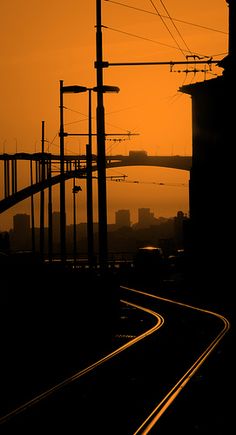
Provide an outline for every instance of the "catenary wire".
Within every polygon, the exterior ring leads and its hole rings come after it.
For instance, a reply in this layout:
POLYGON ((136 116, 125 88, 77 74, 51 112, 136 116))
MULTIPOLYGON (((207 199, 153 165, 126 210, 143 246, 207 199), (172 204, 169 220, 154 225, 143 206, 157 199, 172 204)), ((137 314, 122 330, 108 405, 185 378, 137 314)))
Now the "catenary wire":
MULTIPOLYGON (((153 1, 154 0, 149 0, 151 4, 157 13, 167 31, 170 35, 173 40, 181 53, 185 56, 184 51, 186 51, 186 50, 183 51, 183 50, 179 44, 177 40, 170 29, 161 15, 158 10, 156 6, 153 1)), ((187 50, 188 53, 190 51, 188 50, 187 50)))
MULTIPOLYGON (((218 29, 212 28, 208 26, 205 26, 187 21, 179 19, 172 17, 172 20, 185 24, 200 28, 215 32, 220 33, 226 35, 229 33, 218 29)), ((132 9, 149 14, 153 15, 157 15, 157 13, 153 12, 143 9, 132 6, 115 1, 111 0, 105 0, 105 1, 125 7, 132 9)), ((163 18, 167 18, 168 19, 170 17, 162 15, 163 18)))
POLYGON ((165 5, 163 0, 160 0, 161 3, 169 18, 172 24, 179 36, 186 48, 191 54, 192 52, 188 46, 186 42, 182 36, 179 30, 174 21, 170 15, 165 5))
MULTIPOLYGON (((150 38, 143 37, 139 35, 138 35, 118 29, 108 26, 102 26, 106 29, 123 34, 140 39, 148 41, 154 43, 170 48, 179 50, 179 48, 175 46, 157 41, 150 38)), ((202 54, 195 52, 193 53, 196 55, 202 56, 202 54)), ((184 49, 181 51, 190 53, 188 52, 190 51, 184 49)), ((210 56, 204 55, 205 57, 209 57, 210 56)))

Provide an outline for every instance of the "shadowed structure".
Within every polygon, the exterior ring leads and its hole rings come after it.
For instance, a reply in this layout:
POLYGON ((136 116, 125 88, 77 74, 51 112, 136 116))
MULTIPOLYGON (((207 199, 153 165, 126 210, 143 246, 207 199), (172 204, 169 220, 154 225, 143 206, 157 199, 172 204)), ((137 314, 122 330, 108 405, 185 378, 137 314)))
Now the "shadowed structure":
MULTIPOLYGON (((190 253, 193 260, 193 273, 198 285, 204 282, 211 286, 212 290, 208 291, 205 284, 204 289, 204 294, 212 298, 212 291, 216 294, 216 288, 212 285, 217 283, 223 285, 231 283, 231 268, 229 267, 230 253, 232 246, 230 242, 233 234, 231 186, 233 182, 233 161, 229 158, 230 154, 228 146, 234 136, 235 130, 234 120, 235 116, 233 109, 236 95, 235 73, 236 59, 236 34, 234 30, 236 22, 236 5, 234 1, 227 0, 229 7, 229 53, 218 65, 223 68, 223 75, 210 80, 180 87, 181 92, 191 95, 192 99, 192 127, 193 131, 192 144, 192 167, 190 173, 190 216, 191 227, 189 232, 190 242, 190 253)), ((217 285, 222 297, 222 287, 217 285)))

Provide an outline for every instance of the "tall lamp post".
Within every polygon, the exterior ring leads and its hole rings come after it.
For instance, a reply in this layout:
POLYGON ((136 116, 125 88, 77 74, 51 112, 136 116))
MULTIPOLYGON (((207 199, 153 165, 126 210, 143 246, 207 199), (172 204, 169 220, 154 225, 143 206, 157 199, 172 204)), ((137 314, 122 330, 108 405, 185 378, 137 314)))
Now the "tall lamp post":
POLYGON ((75 183, 75 177, 73 180, 73 187, 72 191, 73 195, 73 249, 74 265, 76 266, 77 248, 77 239, 76 222, 76 193, 79 193, 77 192, 82 191, 81 186, 77 186, 75 183))
POLYGON ((86 188, 87 196, 87 230, 88 262, 90 267, 92 267, 94 263, 94 245, 93 222, 93 196, 92 173, 92 92, 93 88, 87 88, 89 97, 88 112, 88 143, 86 146, 86 163, 87 171, 86 184, 87 190, 86 188))
MULTIPOLYGON (((43 189, 40 193, 40 254, 42 259, 44 259, 44 241, 45 235, 44 230, 45 232, 44 225, 44 191, 43 189)), ((45 142, 45 121, 42 121, 42 156, 41 169, 41 173, 40 178, 41 176, 41 181, 44 182, 45 180, 45 158, 44 154, 45 150, 44 148, 45 142)))
MULTIPOLYGON (((86 179, 87 185, 87 230, 88 252, 88 261, 90 266, 92 266, 94 262, 94 249, 93 226, 93 204, 92 181, 92 113, 92 92, 102 93, 118 93, 120 89, 116 86, 103 85, 102 87, 86 87, 77 85, 67 86, 63 86, 63 82, 61 88, 61 94, 68 93, 79 93, 88 92, 89 97, 88 110, 88 143, 86 147, 87 173, 86 179)), ((61 122, 60 137, 62 142, 61 147, 61 166, 63 160, 63 167, 60 171, 64 170, 64 136, 68 136, 70 134, 64 132, 63 121, 63 114, 61 114, 61 122)), ((65 230, 64 233, 61 225, 61 238, 62 242, 61 245, 62 249, 65 244, 63 237, 65 237, 65 230)), ((61 199, 63 204, 63 202, 65 195, 63 188, 62 193, 61 199)), ((63 100, 61 100, 60 107, 63 112, 63 100)), ((100 181, 98 173, 98 184, 100 181)), ((65 224, 62 220, 62 225, 66 225, 65 224)))
POLYGON ((61 258, 61 262, 64 264, 66 261, 66 221, 65 208, 66 210, 65 203, 65 181, 64 174, 65 176, 64 159, 64 126, 63 103, 63 95, 64 93, 63 80, 60 80, 60 134, 59 132, 60 140, 60 173, 61 177, 60 186, 60 240, 61 258))
POLYGON ((96 69, 97 83, 98 90, 97 97, 97 152, 98 178, 98 215, 99 223, 98 221, 99 229, 99 259, 101 267, 106 267, 108 254, 107 225, 107 205, 106 182, 106 162, 105 139, 105 113, 103 101, 103 94, 102 90, 103 84, 103 59, 102 36, 101 4, 101 0, 96 0, 96 61, 95 65, 96 69))

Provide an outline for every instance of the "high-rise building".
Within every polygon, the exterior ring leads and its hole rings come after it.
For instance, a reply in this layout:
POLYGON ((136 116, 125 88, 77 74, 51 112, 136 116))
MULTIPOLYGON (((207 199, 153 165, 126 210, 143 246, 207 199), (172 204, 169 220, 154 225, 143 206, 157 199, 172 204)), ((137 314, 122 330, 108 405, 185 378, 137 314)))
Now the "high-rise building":
POLYGON ((116 211, 115 216, 115 224, 117 228, 126 227, 130 227, 131 223, 130 218, 130 210, 128 210, 122 209, 124 210, 120 210, 116 211))
POLYGON ((54 244, 59 245, 60 241, 60 212, 58 211, 54 211, 52 214, 52 222, 53 236, 53 240, 54 244))
POLYGON ((31 249, 31 237, 30 220, 30 216, 26 214, 17 214, 13 216, 13 228, 11 244, 13 248, 22 250, 26 250, 31 249))
POLYGON ((138 211, 138 226, 143 228, 148 227, 154 224, 156 220, 154 216, 154 213, 150 212, 150 208, 139 208, 138 211))
POLYGON ((23 234, 21 235, 28 233, 30 230, 30 216, 26 214, 17 214, 13 216, 13 231, 19 234, 23 234))

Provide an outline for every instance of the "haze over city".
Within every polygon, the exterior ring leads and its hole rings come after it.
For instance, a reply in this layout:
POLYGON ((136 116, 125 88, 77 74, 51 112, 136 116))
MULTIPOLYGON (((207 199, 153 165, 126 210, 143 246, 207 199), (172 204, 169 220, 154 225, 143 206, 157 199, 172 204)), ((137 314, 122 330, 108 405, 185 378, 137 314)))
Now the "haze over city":
MULTIPOLYGON (((59 153, 59 82, 62 78, 66 85, 76 84, 91 87, 95 85, 95 13, 93 1, 82 2, 68 1, 65 9, 63 0, 57 2, 16 0, 12 14, 12 3, 2 0, 1 53, 1 106, 0 110, 1 122, 0 151, 5 153, 26 152, 39 152, 41 148, 41 122, 45 119, 46 152, 59 153)), ((177 91, 181 85, 211 77, 222 72, 221 68, 212 65, 211 71, 194 73, 177 72, 187 67, 174 66, 172 73, 169 66, 154 66, 110 67, 104 70, 104 83, 119 86, 119 94, 104 95, 106 132, 120 134, 108 138, 106 144, 107 154, 128 154, 129 150, 146 150, 149 155, 192 155, 191 125, 191 99, 177 91)), ((170 34, 157 13, 167 16, 162 4, 157 5, 141 0, 122 3, 109 1, 103 1, 103 31, 104 59, 110 62, 177 61, 185 60, 188 47, 193 54, 221 59, 227 50, 227 9, 223 0, 190 2, 183 0, 167 4, 171 16, 177 19, 175 26, 167 19, 171 32, 170 34)), ((136 220, 135 210, 140 206, 150 207, 157 216, 174 216, 178 210, 189 211, 188 185, 189 171, 177 171, 172 169, 136 167, 107 170, 107 175, 127 175, 126 182, 118 183, 111 181, 107 182, 108 205, 108 222, 113 223, 115 210, 130 207, 132 222, 136 220), (132 183, 138 180, 139 184, 132 183)), ((87 94, 69 95, 65 99, 65 127, 68 132, 86 133, 88 126, 88 98, 87 94)), ((29 212, 29 205, 26 201, 0 216, 0 229, 4 230, 12 227, 12 216, 18 212, 29 212)), ((85 153, 86 137, 67 137, 65 153, 85 153)), ((78 221, 85 221, 85 183, 81 181, 82 190, 78 199, 78 221)), ((96 127, 95 117, 96 95, 93 95, 93 132, 96 127)), ((68 209, 71 201, 71 184, 67 183, 68 209)), ((22 174, 22 183, 28 184, 29 174, 22 174)), ((96 183, 94 179, 94 206, 97 200, 96 183)), ((92 149, 96 152, 95 138, 92 149)))
POLYGON ((56 0, 1 0, 1 44, 0 169, 2 180, 0 191, 1 362, 0 379, 0 426, 9 433, 56 432, 113 435, 142 435, 150 433, 192 435, 229 435, 233 426, 232 397, 229 393, 235 374, 235 362, 233 358, 234 330, 234 270, 231 266, 234 228, 234 203, 229 188, 235 181, 231 151, 235 134, 236 64, 236 0, 189 1, 185 0, 89 0, 85 2, 56 0))

